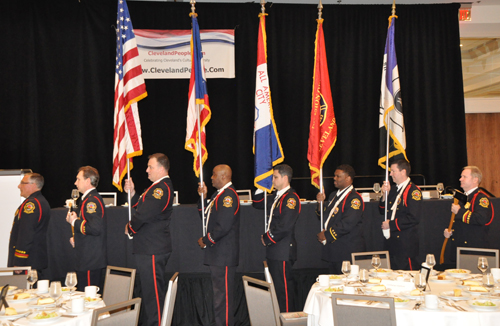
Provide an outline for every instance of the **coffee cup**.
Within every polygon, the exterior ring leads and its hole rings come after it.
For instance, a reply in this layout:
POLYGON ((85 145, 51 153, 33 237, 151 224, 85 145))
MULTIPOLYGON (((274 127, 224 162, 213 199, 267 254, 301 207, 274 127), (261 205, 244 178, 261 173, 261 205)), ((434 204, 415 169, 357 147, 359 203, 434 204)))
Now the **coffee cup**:
POLYGON ((37 288, 39 293, 47 293, 49 288, 49 280, 38 280, 37 284, 37 288))
POLYGON ((493 277, 495 281, 496 282, 500 282, 500 268, 490 268, 490 271, 493 276, 493 277))
POLYGON ((97 292, 98 292, 100 288, 96 286, 86 286, 85 289, 85 297, 94 298, 97 296, 97 292))
POLYGON ((357 276, 359 273, 359 265, 351 265, 351 270, 350 275, 353 276, 357 276))
POLYGON ((321 275, 319 275, 317 279, 316 279, 319 283, 321 287, 328 287, 329 285, 329 275, 323 274, 321 275))
POLYGON ((84 297, 80 297, 82 296, 75 298, 72 299, 71 304, 71 309, 73 313, 78 313, 83 312, 84 308, 84 297))
POLYGON ((438 300, 438 296, 433 294, 426 294, 425 297, 425 307, 429 309, 437 309, 439 301, 438 300))

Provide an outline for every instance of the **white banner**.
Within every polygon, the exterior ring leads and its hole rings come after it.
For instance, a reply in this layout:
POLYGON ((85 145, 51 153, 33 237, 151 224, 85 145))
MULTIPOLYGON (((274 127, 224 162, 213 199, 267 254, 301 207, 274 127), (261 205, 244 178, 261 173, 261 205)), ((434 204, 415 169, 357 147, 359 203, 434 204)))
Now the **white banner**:
MULTIPOLYGON (((136 29, 134 30, 139 51, 139 57, 145 79, 189 79, 191 67, 191 55, 190 50, 191 30, 146 30, 136 29)), ((206 74, 206 78, 235 78, 234 30, 224 30, 200 30, 204 62, 206 74)))

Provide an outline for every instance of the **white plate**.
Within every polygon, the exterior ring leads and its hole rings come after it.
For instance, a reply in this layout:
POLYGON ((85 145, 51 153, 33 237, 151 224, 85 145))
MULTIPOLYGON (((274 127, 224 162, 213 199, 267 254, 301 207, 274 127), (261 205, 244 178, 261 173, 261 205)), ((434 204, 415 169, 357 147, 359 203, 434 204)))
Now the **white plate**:
POLYGON ((382 296, 386 295, 391 292, 391 288, 387 288, 386 286, 386 291, 372 291, 368 288, 364 290, 366 294, 374 296, 382 296))
POLYGON ((469 306, 477 310, 482 311, 493 311, 497 310, 499 306, 497 301, 487 300, 470 300, 466 302, 470 305, 469 306), (495 305, 493 306, 479 306, 474 304, 474 303, 479 302, 485 302, 487 301, 491 302, 495 305))
POLYGON ((441 292, 439 295, 444 298, 454 300, 469 300, 470 298, 470 294, 468 293, 462 292, 462 295, 459 297, 455 297, 454 295, 454 291, 443 291, 445 292, 441 292))
POLYGON ((28 305, 29 307, 39 309, 43 309, 49 307, 53 307, 57 304, 54 302, 54 303, 38 305, 37 302, 37 300, 34 300, 28 303, 28 305))
POLYGON ((384 277, 382 276, 389 277, 393 275, 393 271, 391 269, 381 268, 380 268, 378 272, 374 269, 370 269, 369 271, 371 276, 372 275, 378 277, 384 277), (380 272, 380 270, 384 270, 386 272, 380 272))
POLYGON ((470 288, 464 288, 462 291, 475 295, 487 295, 491 293, 488 292, 476 291, 472 291, 468 289, 470 288))
POLYGON ((13 304, 20 303, 27 303, 31 301, 35 298, 37 298, 37 295, 35 294, 31 294, 29 298, 21 299, 14 300, 14 295, 7 296, 6 299, 8 302, 13 304))
POLYGON ((404 298, 400 298, 398 299, 404 300, 406 301, 400 302, 396 302, 395 300, 394 304, 395 302, 395 307, 403 307, 407 305, 410 301, 410 299, 404 298))
POLYGON ((85 298, 85 306, 94 306, 100 303, 103 300, 100 298, 94 298, 94 300, 92 301, 87 301, 87 298, 85 298))
POLYGON ((411 296, 410 291, 402 291, 401 293, 400 291, 400 296, 406 297, 408 298, 415 299, 415 300, 423 298, 425 294, 421 295, 416 295, 418 296, 412 295, 411 296))
POLYGON ((89 308, 85 307, 84 308, 82 312, 74 312, 71 310, 71 306, 67 306, 67 304, 64 308, 66 309, 65 315, 76 316, 83 314, 89 311, 89 308))
POLYGON ((464 269, 448 269, 444 271, 452 277, 461 278, 468 277, 471 272, 470 270, 464 269), (463 272, 458 272, 461 271, 463 272))
POLYGON ((0 314, 0 320, 12 320, 17 319, 23 317, 27 315, 32 311, 28 309, 16 309, 17 313, 16 315, 5 316, 5 311, 1 311, 0 314))
POLYGON ((248 206, 252 205, 253 201, 251 200, 240 200, 240 205, 244 206, 248 206))
POLYGON ((445 276, 445 278, 446 279, 442 280, 437 279, 437 276, 431 276, 430 278, 429 276, 429 281, 439 283, 453 283, 457 280, 456 279, 449 276, 445 276))
MULTIPOLYGON (((15 290, 19 288, 16 286, 9 286, 9 288, 7 292, 7 294, 10 294, 15 290)), ((5 286, 0 286, 0 292, 4 287, 5 286)))
MULTIPOLYGON (((62 316, 62 314, 58 312, 55 312, 56 316, 54 317, 42 319, 36 319, 35 317, 45 312, 36 312, 38 313, 34 313, 26 318, 33 323, 51 323, 58 319, 62 316)), ((51 311, 49 312, 54 312, 55 311, 51 311)), ((46 311, 48 312, 50 311, 46 311)))

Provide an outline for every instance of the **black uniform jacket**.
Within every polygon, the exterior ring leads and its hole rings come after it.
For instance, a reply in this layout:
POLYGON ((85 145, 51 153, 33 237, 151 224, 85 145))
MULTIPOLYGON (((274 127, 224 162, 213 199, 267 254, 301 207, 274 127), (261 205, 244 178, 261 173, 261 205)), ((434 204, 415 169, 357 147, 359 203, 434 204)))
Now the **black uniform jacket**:
POLYGON ((168 176, 151 185, 140 197, 136 194, 131 200, 135 204, 136 210, 129 223, 129 234, 133 236, 133 252, 137 254, 149 254, 147 255, 171 253, 172 249, 170 230, 169 226, 173 208, 174 191, 171 179, 168 176))
POLYGON ((105 206, 102 198, 96 189, 93 189, 83 198, 79 208, 79 219, 75 220, 74 227, 74 236, 76 256, 76 270, 81 271, 94 270, 106 267, 107 263, 106 248, 106 221, 105 206))
MULTIPOLYGON (((362 231, 362 217, 364 209, 364 203, 360 195, 352 189, 349 194, 345 196, 336 208, 325 230, 326 244, 322 250, 322 259, 331 262, 338 262, 347 260, 351 261, 351 253, 356 252, 364 252, 365 246, 362 231)), ((337 192, 333 192, 330 196, 328 201, 324 205, 324 224, 338 199, 337 192)), ((320 211, 315 212, 320 216, 320 211)))
MULTIPOLYGON (((391 236, 387 241, 387 245, 391 255, 405 257, 418 257, 419 249, 418 225, 421 218, 421 207, 422 195, 420 189, 410 181, 404 190, 400 198, 394 220, 389 222, 391 236)), ((391 209, 397 196, 397 186, 393 185, 388 195, 388 210, 387 215, 389 220, 392 213, 391 209)), ((379 205, 380 214, 384 214, 385 202, 380 201, 380 207, 379 205)))
POLYGON ((494 208, 486 194, 477 189, 469 195, 468 195, 466 204, 459 203, 460 207, 458 212, 455 216, 453 227, 452 243, 453 251, 456 255, 456 247, 489 248, 488 235, 488 229, 494 218, 494 208))
MULTIPOLYGON (((297 243, 295 237, 295 227, 301 208, 300 199, 293 188, 289 188, 281 197, 275 206, 269 230, 262 236, 267 247, 266 252, 267 259, 282 261, 295 261, 297 258, 297 243)), ((264 193, 254 195, 253 206, 258 209, 264 209, 264 193)), ((277 193, 268 195, 267 204, 267 210, 270 211, 277 193)))
MULTIPOLYGON (((239 262, 239 237, 240 223, 239 198, 233 185, 231 185, 219 193, 215 191, 210 200, 206 200, 204 208, 207 208, 211 201, 214 201, 210 209, 211 210, 208 222, 207 231, 207 235, 203 237, 203 241, 206 245, 204 257, 204 264, 214 266, 237 266, 239 262)), ((201 201, 198 201, 198 206, 201 215, 201 201)))
POLYGON ((19 207, 16 211, 10 237, 9 246, 8 267, 21 266, 30 266, 34 269, 40 270, 47 267, 47 247, 46 234, 50 217, 50 205, 39 190, 30 195, 19 207))

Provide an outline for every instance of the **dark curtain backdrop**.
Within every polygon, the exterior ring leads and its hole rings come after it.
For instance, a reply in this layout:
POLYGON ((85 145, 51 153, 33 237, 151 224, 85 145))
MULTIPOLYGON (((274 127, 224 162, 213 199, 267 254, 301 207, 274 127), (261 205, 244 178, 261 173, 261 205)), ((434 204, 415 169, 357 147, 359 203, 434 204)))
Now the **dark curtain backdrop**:
MULTIPOLYGON (((111 179, 113 135, 113 115, 116 1, 90 0, 7 1, 0 4, 1 75, 0 169, 30 168, 46 177, 45 194, 52 206, 61 206, 70 195, 78 167, 92 164, 101 174, 100 191, 115 191, 111 179)), ((462 76, 459 42, 458 4, 441 5, 401 5, 397 6, 396 44, 407 134, 407 153, 414 172, 424 174, 429 185, 440 182, 457 187, 461 167, 467 164, 462 76)), ((332 176, 337 165, 344 163, 353 165, 358 174, 384 174, 378 166, 378 113, 382 64, 390 6, 325 5, 323 11, 326 46, 339 138, 324 167, 324 176, 332 176)), ((213 116, 207 127, 209 156, 204 169, 207 184, 214 165, 227 162, 234 170, 233 181, 238 189, 253 188, 253 162, 252 145, 257 31, 260 3, 204 3, 196 5, 200 29, 235 29, 236 79, 209 79, 207 84, 213 116)), ((268 65, 275 118, 285 155, 285 162, 293 166, 296 177, 308 177, 307 146, 310 111, 317 10, 316 5, 267 4, 268 65)), ((149 185, 145 171, 149 153, 164 152, 171 158, 171 175, 181 203, 196 202, 197 181, 192 170, 193 155, 184 149, 188 88, 189 80, 146 80, 148 97, 139 103, 145 155, 134 160, 132 175, 139 191, 149 185)), ((190 3, 154 2, 130 2, 129 7, 134 27, 140 29, 190 29, 190 3)), ((296 180, 293 185, 303 197, 314 198, 316 191, 307 180, 296 180)), ((359 180, 356 186, 368 186, 359 180)))

